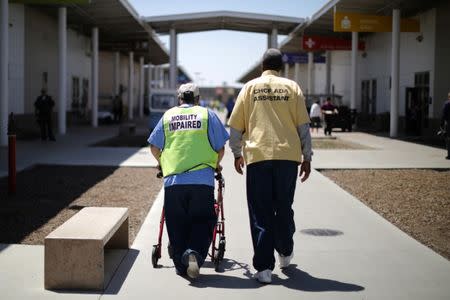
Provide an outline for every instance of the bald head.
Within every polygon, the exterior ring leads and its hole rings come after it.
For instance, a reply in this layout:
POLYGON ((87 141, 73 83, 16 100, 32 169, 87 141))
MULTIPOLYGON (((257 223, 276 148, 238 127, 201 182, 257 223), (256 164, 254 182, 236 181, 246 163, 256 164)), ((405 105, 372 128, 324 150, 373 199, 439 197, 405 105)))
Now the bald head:
POLYGON ((262 69, 263 71, 268 70, 280 71, 282 68, 283 63, 282 60, 282 54, 279 49, 271 48, 264 53, 262 63, 262 69))

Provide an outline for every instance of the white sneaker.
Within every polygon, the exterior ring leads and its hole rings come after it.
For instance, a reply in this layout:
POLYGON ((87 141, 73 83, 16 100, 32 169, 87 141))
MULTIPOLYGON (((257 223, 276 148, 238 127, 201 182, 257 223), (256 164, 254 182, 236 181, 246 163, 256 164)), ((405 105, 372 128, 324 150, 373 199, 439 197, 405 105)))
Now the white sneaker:
POLYGON ((198 277, 199 275, 199 268, 197 260, 194 254, 190 254, 189 257, 188 263, 187 274, 190 278, 194 279, 198 277))
POLYGON ((293 257, 293 252, 288 256, 284 256, 280 254, 279 255, 279 267, 281 268, 285 268, 289 266, 291 261, 293 257))
POLYGON ((254 274, 254 278, 256 278, 260 283, 264 283, 267 284, 272 282, 272 272, 270 269, 266 269, 266 270, 261 271, 254 274))

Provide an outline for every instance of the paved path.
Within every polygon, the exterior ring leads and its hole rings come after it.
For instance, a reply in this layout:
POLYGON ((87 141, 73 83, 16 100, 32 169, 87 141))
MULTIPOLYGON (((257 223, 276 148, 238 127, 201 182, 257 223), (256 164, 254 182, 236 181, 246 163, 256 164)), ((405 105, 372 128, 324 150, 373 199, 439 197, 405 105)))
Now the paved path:
MULTIPOLYGON (((450 262, 405 234, 315 170, 306 184, 298 184, 294 205, 296 225, 294 265, 285 272, 275 268, 273 284, 262 286, 250 277, 254 271, 251 265, 251 244, 245 195, 244 177, 236 175, 232 168, 232 155, 227 151, 224 161, 226 184, 225 202, 227 249, 222 272, 216 273, 209 262, 201 271, 202 277, 192 283, 176 274, 165 250, 160 261, 162 268, 153 269, 151 265, 151 250, 156 238, 162 203, 163 191, 159 195, 145 221, 131 249, 122 261, 105 293, 61 293, 43 290, 43 246, 0 245, 0 298, 9 299, 142 299, 146 298, 173 299, 198 299, 204 297, 216 299, 444 299, 450 299, 450 262)), ((394 151, 405 152, 409 149, 414 157, 425 157, 431 167, 441 152, 432 148, 365 135, 352 135, 348 138, 357 136, 359 142, 374 147, 373 140, 383 145, 384 149, 371 151, 394 151)), ((342 155, 339 163, 365 167, 373 165, 389 164, 372 154, 347 154, 348 151, 317 150, 314 159, 314 167, 336 167, 335 158, 329 159, 327 151, 342 155), (358 163, 353 162, 356 156, 358 163)), ((94 153, 80 149, 76 151, 78 162, 94 161, 96 157, 85 157, 94 153)), ((109 163, 114 164, 131 161, 119 150, 109 163), (123 155, 123 160, 116 158, 123 155)), ((144 150, 128 150, 133 156, 144 150)), ((114 252, 117 263, 123 257, 114 252)), ((441 165, 448 162, 441 158, 441 165)), ((146 160, 145 165, 153 164, 146 160)))

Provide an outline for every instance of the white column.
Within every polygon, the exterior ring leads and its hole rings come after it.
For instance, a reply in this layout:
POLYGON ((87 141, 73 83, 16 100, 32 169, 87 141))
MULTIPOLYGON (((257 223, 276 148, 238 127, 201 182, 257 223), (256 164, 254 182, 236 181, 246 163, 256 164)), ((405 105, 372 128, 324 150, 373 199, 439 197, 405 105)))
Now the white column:
POLYGON ((392 47, 391 70, 391 98, 390 121, 390 137, 397 137, 398 133, 398 117, 399 95, 399 70, 400 66, 399 64, 400 42, 400 9, 393 9, 392 28, 392 47))
POLYGON ((114 63, 114 94, 117 95, 119 94, 120 78, 120 54, 119 52, 115 52, 114 63))
POLYGON ((294 66, 294 81, 298 84, 299 84, 300 74, 300 65, 297 61, 294 66))
POLYGON ((270 48, 278 48, 278 29, 273 27, 272 32, 270 36, 270 48))
POLYGON ((161 65, 159 68, 159 84, 160 88, 165 88, 165 82, 164 73, 164 69, 161 65))
POLYGON ((356 109, 357 87, 357 65, 358 43, 358 32, 352 32, 352 44, 351 61, 351 65, 350 92, 350 108, 352 109, 356 109))
POLYGON ((144 57, 140 57, 139 70, 140 70, 139 85, 139 117, 142 118, 143 118, 144 114, 143 112, 144 108, 144 57))
POLYGON ((307 90, 307 94, 313 94, 313 69, 314 57, 314 53, 312 52, 308 52, 308 64, 307 75, 308 81, 307 90))
POLYGON ((171 28, 170 31, 170 61, 169 82, 169 88, 174 89, 176 88, 177 84, 177 36, 175 28, 171 28))
POLYGON ((325 56, 326 62, 326 79, 325 90, 325 94, 330 94, 331 92, 331 51, 326 51, 326 58, 325 56))
POLYGON ((153 65, 149 64, 148 67, 148 84, 147 82, 148 88, 148 93, 150 94, 151 91, 153 87, 152 85, 153 77, 153 65))
POLYGON ((92 45, 91 68, 91 110, 92 116, 91 123, 92 127, 98 127, 98 51, 99 45, 98 36, 99 32, 97 26, 92 29, 92 45))
POLYGON ((134 90, 133 92, 134 84, 134 54, 133 52, 129 52, 129 71, 128 90, 128 119, 131 120, 133 119, 133 104, 134 90))
POLYGON ((9 48, 9 35, 8 37, 9 23, 8 0, 0 0, 0 146, 6 146, 8 138, 7 135, 8 113, 8 87, 9 89, 8 80, 8 64, 9 56, 8 52, 9 48))
POLYGON ((286 63, 284 65, 284 76, 285 78, 289 78, 289 65, 290 64, 286 63))
POLYGON ((67 12, 66 7, 59 7, 58 12, 58 133, 62 135, 66 133, 66 109, 67 103, 66 99, 67 95, 67 27, 67 12))

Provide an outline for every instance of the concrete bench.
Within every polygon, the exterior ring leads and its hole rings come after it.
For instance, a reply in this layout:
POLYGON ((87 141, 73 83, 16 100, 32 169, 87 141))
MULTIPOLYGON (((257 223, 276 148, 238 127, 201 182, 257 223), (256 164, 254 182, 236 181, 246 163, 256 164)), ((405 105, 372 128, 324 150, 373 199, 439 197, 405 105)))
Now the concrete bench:
POLYGON ((86 207, 56 229, 45 238, 45 289, 78 289, 103 290, 105 286, 105 248, 120 249, 129 249, 129 235, 128 208, 102 207, 86 207))
POLYGON ((136 124, 131 122, 127 122, 129 123, 124 123, 119 126, 119 135, 123 136, 130 135, 134 135, 136 131, 136 124))

